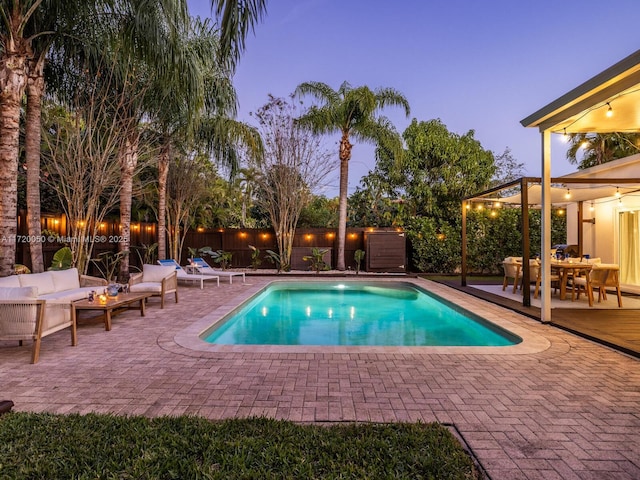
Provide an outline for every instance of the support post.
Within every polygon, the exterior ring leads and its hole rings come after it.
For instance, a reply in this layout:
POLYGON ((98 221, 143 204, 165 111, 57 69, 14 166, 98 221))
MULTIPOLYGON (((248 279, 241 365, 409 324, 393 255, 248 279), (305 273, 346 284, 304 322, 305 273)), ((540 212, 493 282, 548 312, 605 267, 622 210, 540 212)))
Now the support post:
POLYGON ((530 249, 529 226, 528 195, 528 190, 529 182, 528 178, 523 177, 521 183, 521 220, 522 242, 523 268, 522 284, 523 300, 523 307, 531 307, 530 274, 530 249))
POLYGON ((541 321, 548 324, 551 320, 551 290, 550 285, 551 265, 550 261, 551 233, 551 133, 549 129, 541 132, 542 152, 541 166, 542 174, 541 180, 542 200, 542 209, 541 213, 542 219, 541 246, 540 245, 542 274, 541 283, 542 290, 541 295, 541 321))
POLYGON ((466 279, 467 275, 467 227, 466 223, 467 219, 467 207, 468 203, 466 200, 462 202, 462 217, 461 234, 462 238, 461 255, 461 286, 466 287, 467 285, 466 279))

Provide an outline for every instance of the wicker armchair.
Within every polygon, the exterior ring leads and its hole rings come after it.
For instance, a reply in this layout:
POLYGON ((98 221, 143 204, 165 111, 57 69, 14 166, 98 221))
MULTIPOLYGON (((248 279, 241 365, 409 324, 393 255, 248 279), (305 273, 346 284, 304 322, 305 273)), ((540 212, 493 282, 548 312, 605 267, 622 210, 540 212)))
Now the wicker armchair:
POLYGON ((31 361, 32 364, 38 362, 43 325, 43 319, 45 300, 34 300, 22 299, 20 300, 0 300, 0 340, 11 341, 18 341, 21 346, 24 340, 33 341, 31 361))
POLYGON ((131 292, 141 292, 150 293, 154 296, 160 296, 161 300, 161 308, 164 308, 165 294, 175 293, 175 302, 178 303, 178 291, 177 272, 173 266, 162 266, 158 265, 144 264, 142 273, 131 274, 129 281, 129 287, 131 292))

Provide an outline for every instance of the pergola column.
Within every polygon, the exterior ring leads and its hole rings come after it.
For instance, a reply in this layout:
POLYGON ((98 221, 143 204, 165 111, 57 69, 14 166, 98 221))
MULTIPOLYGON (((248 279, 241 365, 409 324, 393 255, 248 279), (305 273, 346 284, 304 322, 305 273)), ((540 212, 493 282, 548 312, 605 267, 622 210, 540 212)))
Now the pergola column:
POLYGON ((548 324, 551 320, 551 283, 550 279, 551 273, 551 259, 549 254, 551 245, 551 131, 549 129, 542 131, 541 135, 542 145, 542 175, 541 179, 542 201, 542 208, 541 212, 542 218, 541 247, 540 245, 541 265, 542 272, 541 279, 541 321, 548 324))

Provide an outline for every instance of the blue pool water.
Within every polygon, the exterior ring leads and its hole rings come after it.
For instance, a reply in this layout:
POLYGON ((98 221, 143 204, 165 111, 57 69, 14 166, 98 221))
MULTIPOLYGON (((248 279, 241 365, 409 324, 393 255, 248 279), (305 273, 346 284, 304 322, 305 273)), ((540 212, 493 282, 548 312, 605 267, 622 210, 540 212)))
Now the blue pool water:
POLYGON ((310 345, 373 346, 501 346, 512 345, 522 342, 519 337, 476 316, 426 291, 407 283, 400 282, 379 284, 362 282, 285 282, 272 284, 248 301, 227 318, 220 321, 203 334, 201 338, 210 343, 240 345, 310 345))

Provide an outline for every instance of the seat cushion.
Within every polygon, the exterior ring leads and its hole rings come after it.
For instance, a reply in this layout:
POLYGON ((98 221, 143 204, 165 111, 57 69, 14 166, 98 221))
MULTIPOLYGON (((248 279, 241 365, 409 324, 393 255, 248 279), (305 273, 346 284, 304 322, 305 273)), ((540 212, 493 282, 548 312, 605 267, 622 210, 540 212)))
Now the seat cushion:
POLYGON ((52 276, 56 292, 75 289, 80 288, 78 269, 74 268, 64 270, 54 271, 50 272, 52 276))
POLYGON ((159 265, 143 264, 143 273, 142 282, 162 282, 163 279, 169 276, 176 271, 175 266, 163 266, 159 265))
POLYGON ((162 288, 161 283, 155 282, 142 282, 130 286, 130 292, 147 292, 160 294, 162 292, 162 288))
POLYGON ((38 290, 36 287, 0 287, 0 300, 32 300, 36 299, 38 290))
POLYGON ((96 289, 96 287, 78 287, 80 288, 59 291, 44 295, 41 295, 37 298, 47 300, 47 302, 62 303, 68 303, 79 300, 87 298, 89 292, 96 289))
POLYGON ((0 287, 20 287, 22 286, 18 275, 11 275, 9 276, 0 278, 0 287))
POLYGON ((22 287, 32 286, 37 287, 38 291, 37 296, 45 295, 56 291, 52 273, 48 271, 40 273, 19 275, 20 282, 22 287))

